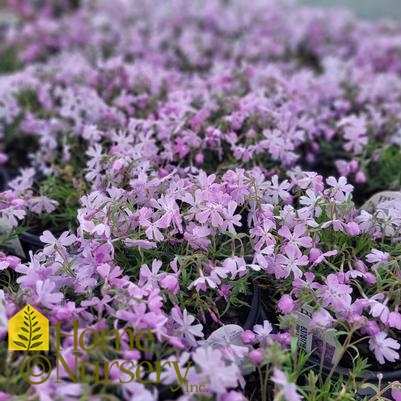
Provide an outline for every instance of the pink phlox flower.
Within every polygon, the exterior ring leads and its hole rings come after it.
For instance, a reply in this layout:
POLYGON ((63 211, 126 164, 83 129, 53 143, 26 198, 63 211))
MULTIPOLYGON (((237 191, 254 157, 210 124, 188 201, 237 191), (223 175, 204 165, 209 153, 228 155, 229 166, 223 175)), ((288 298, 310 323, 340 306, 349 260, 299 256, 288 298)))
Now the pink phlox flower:
POLYGON ((301 401, 303 397, 297 393, 295 384, 290 382, 284 372, 278 369, 275 369, 272 377, 272 381, 279 386, 280 390, 280 391, 285 399, 285 401, 301 401))
POLYGON ((279 203, 279 199, 286 201, 290 196, 289 191, 292 185, 287 181, 289 180, 285 180, 279 184, 278 176, 274 175, 271 179, 271 181, 268 185, 268 189, 265 195, 265 200, 275 205, 279 203))
POLYGON ((306 232, 306 228, 304 224, 297 224, 294 228, 292 234, 288 226, 283 226, 278 230, 278 234, 280 235, 289 241, 289 243, 299 247, 303 247, 308 248, 312 247, 312 238, 308 236, 305 236, 306 232))
POLYGON ((224 212, 224 221, 222 226, 223 230, 228 230, 231 234, 236 234, 236 230, 234 226, 240 227, 242 226, 241 219, 241 215, 239 214, 234 214, 237 208, 238 204, 234 201, 229 201, 227 208, 227 211, 224 212))
POLYGON ((338 127, 343 128, 344 133, 344 137, 347 141, 344 146, 344 150, 351 151, 355 154, 360 154, 365 146, 368 142, 366 122, 366 117, 362 116, 351 115, 344 118, 337 124, 338 127))
POLYGON ((44 212, 49 213, 53 212, 56 208, 58 206, 58 202, 53 200, 52 200, 46 196, 40 196, 38 197, 34 197, 30 199, 28 203, 29 203, 30 210, 35 213, 40 214, 44 212))
POLYGON ((138 285, 142 287, 151 289, 154 288, 158 288, 160 281, 164 279, 167 274, 166 272, 160 272, 162 265, 162 261, 155 259, 154 259, 150 270, 147 264, 141 266, 139 278, 138 285))
POLYGON ((257 240, 255 247, 255 251, 260 251, 264 247, 272 247, 274 250, 274 246, 276 243, 276 241, 271 232, 270 232, 272 228, 275 228, 275 223, 266 217, 262 222, 255 227, 250 230, 251 238, 256 238, 257 240))
POLYGON ((270 336, 272 332, 273 328, 271 324, 268 320, 263 321, 263 325, 259 324, 258 324, 253 327, 253 331, 256 335, 257 336, 257 340, 261 343, 262 346, 266 346, 269 344, 270 340, 270 336))
POLYGON ((119 288, 123 288, 122 287, 126 281, 127 278, 121 278, 122 274, 122 269, 118 266, 112 266, 108 263, 104 263, 98 266, 97 267, 97 271, 101 277, 105 280, 105 283, 109 283, 110 285, 115 286, 119 288))
POLYGON ((326 193, 331 194, 336 201, 341 202, 348 201, 349 197, 353 190, 353 186, 351 184, 347 184, 347 180, 346 177, 339 177, 338 180, 335 177, 331 176, 326 179, 327 184, 331 186, 332 188, 325 191, 326 193))
POLYGON ((331 250, 320 254, 314 261, 312 265, 313 266, 317 265, 324 262, 326 259, 326 258, 337 255, 337 250, 331 250))
POLYGON ((33 297, 35 303, 41 305, 50 309, 54 307, 55 305, 60 303, 64 299, 64 295, 56 289, 56 283, 48 279, 47 279, 43 281, 41 280, 37 281, 36 286, 36 296, 33 297))
POLYGON ((303 273, 299 266, 307 266, 309 263, 307 255, 303 255, 297 246, 292 244, 289 244, 283 247, 284 254, 277 255, 276 260, 280 267, 282 272, 277 271, 276 277, 281 277, 285 278, 289 276, 291 272, 294 274, 294 278, 302 277, 303 273))
POLYGON ((305 208, 301 209, 300 212, 301 214, 301 211, 308 212, 312 212, 315 217, 320 217, 322 213, 321 202, 322 204, 322 196, 317 194, 313 191, 311 189, 307 189, 306 191, 306 195, 301 196, 299 201, 301 205, 305 206, 305 208))
POLYGON ((322 288, 320 296, 323 301, 323 306, 332 306, 339 311, 349 308, 353 299, 351 297, 352 289, 350 286, 343 283, 339 281, 338 275, 333 273, 328 275, 326 279, 326 284, 322 288))
POLYGON ((390 256, 387 252, 384 252, 377 249, 372 249, 371 251, 366 257, 367 262, 371 264, 371 269, 375 271, 376 270, 381 267, 387 266, 386 265, 389 260, 390 256))
POLYGON ((373 336, 369 341, 369 349, 374 352, 376 358, 380 364, 385 364, 386 361, 393 362, 399 359, 399 352, 396 351, 400 349, 400 343, 394 339, 388 337, 385 332, 380 332, 373 336))
POLYGON ((184 238, 189 244, 193 249, 197 249, 201 248, 202 249, 207 250, 211 242, 209 237, 212 233, 212 229, 206 226, 198 226, 191 222, 188 226, 184 234, 184 238))
POLYGON ((209 276, 205 276, 203 272, 201 270, 200 273, 200 277, 189 284, 188 289, 194 288, 195 287, 197 291, 206 291, 207 287, 209 287, 213 289, 217 288, 220 283, 220 280, 217 274, 216 274, 209 276))
POLYGON ((185 308, 182 312, 177 305, 171 310, 171 316, 175 323, 175 327, 179 334, 183 339, 189 346, 193 347, 197 346, 198 342, 195 337, 201 338, 204 337, 203 330, 203 326, 200 324, 194 324, 195 320, 195 317, 189 314, 185 308))
POLYGON ((164 228, 168 228, 172 222, 176 228, 182 233, 182 226, 180 210, 176 201, 172 196, 166 196, 162 195, 158 200, 152 199, 150 200, 151 205, 162 213, 161 220, 165 226, 164 228))
POLYGON ((56 250, 61 251, 66 247, 70 246, 75 243, 77 239, 75 235, 71 234, 67 231, 63 232, 58 239, 49 231, 47 230, 40 236, 40 240, 45 244, 43 251, 46 255, 50 255, 56 250))

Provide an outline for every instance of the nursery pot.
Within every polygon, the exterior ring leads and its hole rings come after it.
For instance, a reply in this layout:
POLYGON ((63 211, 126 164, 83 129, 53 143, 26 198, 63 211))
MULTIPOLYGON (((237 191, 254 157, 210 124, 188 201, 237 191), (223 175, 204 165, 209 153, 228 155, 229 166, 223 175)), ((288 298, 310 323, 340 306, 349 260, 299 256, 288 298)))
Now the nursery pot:
MULTIPOLYGON (((264 309, 261 302, 261 294, 260 289, 258 283, 254 280, 253 287, 253 291, 251 303, 249 312, 245 321, 243 324, 243 330, 252 329, 254 325, 263 323, 263 321, 267 319, 264 309)), ((164 385, 158 385, 158 400, 161 401, 177 400, 178 398, 182 396, 182 390, 175 392, 171 392, 170 386, 164 385)))
MULTIPOLYGON (((296 312, 298 319, 296 328, 298 340, 298 347, 312 353, 307 362, 308 365, 317 372, 322 374, 323 378, 327 378, 333 369, 331 376, 334 379, 342 378, 349 379, 351 368, 345 366, 344 360, 341 353, 341 345, 337 338, 335 330, 331 329, 319 330, 315 332, 310 332, 310 321, 313 311, 308 305, 304 305, 300 311, 296 312)), ((356 381, 367 384, 371 384, 377 386, 381 382, 381 390, 392 382, 401 379, 401 370, 397 369, 392 371, 371 370, 356 377, 356 381), (380 374, 381 380, 378 379, 380 374)), ((362 398, 374 396, 376 393, 372 387, 367 387, 360 390, 357 395, 362 398)), ((391 390, 382 395, 389 397, 391 390)))
MULTIPOLYGON (((30 232, 25 232, 18 235, 18 239, 11 241, 8 245, 9 251, 19 257, 25 258, 29 255, 29 251, 35 252, 43 248, 44 244, 40 241, 39 236, 34 234, 30 232)), ((9 184, 13 179, 17 177, 19 173, 18 169, 2 166, 0 168, 0 193, 10 189, 9 184)), ((44 177, 42 173, 37 173, 34 179, 38 182, 41 181, 44 177)))
POLYGON ((0 166, 0 192, 3 192, 9 189, 9 182, 15 178, 18 174, 18 170, 11 168, 2 166, 1 168, 0 166))
POLYGON ((252 329, 254 325, 263 323, 263 321, 268 319, 265 311, 262 304, 261 299, 261 292, 259 284, 256 280, 253 283, 253 291, 251 304, 249 313, 243 326, 244 330, 252 329))
MULTIPOLYGON (((371 384, 377 387, 381 382, 381 389, 393 382, 401 379, 401 370, 397 370, 393 371, 369 371, 356 377, 356 381, 367 384, 371 384), (379 375, 381 375, 381 379, 379 382, 379 375)), ((330 374, 332 367, 330 364, 323 362, 321 369, 320 366, 320 362, 318 358, 312 356, 308 361, 308 364, 316 371, 321 373, 325 379, 330 374)), ((332 376, 333 379, 337 379, 341 378, 348 379, 350 376, 350 369, 339 365, 334 370, 332 376)), ((376 393, 373 388, 367 387, 360 390, 357 395, 362 398, 365 397, 373 397, 376 393)), ((391 399, 391 389, 383 393, 383 396, 391 399)))
POLYGON ((22 247, 25 253, 25 255, 28 255, 30 250, 31 251, 35 252, 41 249, 43 249, 44 244, 43 243, 38 236, 29 232, 25 232, 21 234, 20 233, 19 237, 22 247))

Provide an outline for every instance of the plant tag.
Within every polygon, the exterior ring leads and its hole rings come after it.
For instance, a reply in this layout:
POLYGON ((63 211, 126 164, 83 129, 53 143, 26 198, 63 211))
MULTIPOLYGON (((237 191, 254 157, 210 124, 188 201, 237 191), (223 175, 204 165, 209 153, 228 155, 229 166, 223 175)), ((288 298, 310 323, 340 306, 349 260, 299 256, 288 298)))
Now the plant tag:
POLYGON ((310 306, 306 305, 301 308, 301 311, 295 312, 298 318, 298 321, 296 327, 296 331, 298 339, 298 348, 305 350, 307 352, 313 351, 313 354, 320 359, 321 357, 327 364, 336 364, 339 360, 341 356, 341 346, 336 337, 334 329, 311 329, 311 321, 313 310, 310 306))
POLYGON ((400 200, 401 202, 401 191, 383 191, 378 193, 377 193, 370 198, 362 205, 361 210, 365 210, 367 211, 376 208, 379 203, 387 201, 400 200))
POLYGON ((312 335, 310 331, 310 324, 312 313, 312 308, 308 306, 302 306, 301 311, 297 311, 294 313, 298 316, 298 321, 296 327, 296 332, 298 339, 298 348, 305 350, 306 352, 310 352, 312 349, 312 335))
POLYGON ((241 326, 233 324, 228 324, 218 329, 211 334, 205 342, 205 345, 207 345, 218 348, 227 348, 228 345, 231 350, 232 354, 237 361, 240 367, 243 374, 249 374, 253 372, 255 368, 253 364, 245 357, 249 351, 249 347, 243 344, 240 337, 244 330, 241 326))
POLYGON ((338 363, 341 356, 341 345, 338 341, 336 337, 334 329, 318 329, 313 331, 312 348, 316 350, 314 351, 320 358, 323 354, 323 359, 326 363, 333 364, 333 365, 338 363))
POLYGON ((240 326, 233 324, 228 324, 216 330, 210 335, 206 341, 207 345, 225 345, 229 344, 238 345, 243 345, 242 340, 241 342, 240 336, 244 330, 240 326))
MULTIPOLYGON (((19 239, 20 238, 16 237, 4 243, 4 247, 5 247, 11 250, 17 256, 23 258, 27 257, 26 256, 19 239)), ((3 235, 8 233, 11 232, 12 228, 9 224, 8 222, 9 221, 4 218, 0 218, 0 235, 3 235)))

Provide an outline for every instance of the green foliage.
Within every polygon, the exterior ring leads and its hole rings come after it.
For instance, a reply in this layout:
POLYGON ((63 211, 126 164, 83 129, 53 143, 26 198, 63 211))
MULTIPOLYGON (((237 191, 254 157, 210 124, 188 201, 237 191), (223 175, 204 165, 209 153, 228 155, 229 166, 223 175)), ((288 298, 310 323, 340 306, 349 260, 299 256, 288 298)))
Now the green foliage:
POLYGON ((9 47, 5 49, 0 53, 0 75, 3 74, 8 74, 13 72, 19 69, 20 67, 20 63, 18 60, 18 52, 16 47, 9 47))
POLYGON ((42 195, 48 196, 49 198, 58 202, 58 205, 55 211, 51 213, 43 213, 39 215, 29 215, 25 225, 30 229, 39 225, 41 228, 50 227, 53 232, 61 232, 67 229, 74 231, 77 226, 77 211, 80 206, 79 200, 83 193, 83 182, 78 180, 74 184, 74 180, 62 175, 60 176, 50 176, 40 183, 38 192, 42 195))
POLYGON ((383 190, 390 190, 392 189, 397 190, 401 189, 401 151, 399 146, 391 145, 386 145, 372 144, 372 146, 368 148, 368 153, 366 159, 366 164, 365 168, 367 172, 368 178, 367 186, 370 192, 374 193, 383 190))

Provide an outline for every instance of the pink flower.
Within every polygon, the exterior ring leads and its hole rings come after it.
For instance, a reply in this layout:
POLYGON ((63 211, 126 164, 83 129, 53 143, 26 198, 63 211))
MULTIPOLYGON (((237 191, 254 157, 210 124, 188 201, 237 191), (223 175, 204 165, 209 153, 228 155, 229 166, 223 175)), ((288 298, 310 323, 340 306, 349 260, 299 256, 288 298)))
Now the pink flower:
POLYGON ((264 357, 262 349, 254 349, 256 350, 252 350, 249 354, 249 356, 251 360, 255 365, 259 365, 263 362, 264 358, 264 357))
POLYGON ((312 238, 308 236, 304 236, 307 232, 304 224, 297 224, 294 228, 293 233, 289 230, 288 226, 284 226, 277 231, 280 235, 288 240, 290 244, 293 244, 300 247, 310 248, 312 245, 312 238))
POLYGON ((306 192, 306 196, 301 196, 300 199, 300 204, 305 206, 305 208, 301 209, 302 211, 311 212, 316 217, 320 217, 322 213, 322 210, 320 205, 322 201, 322 199, 321 195, 316 194, 313 190, 307 188, 306 192))
POLYGON ((346 177, 340 177, 337 182, 337 180, 335 177, 331 176, 325 181, 332 187, 331 192, 335 200, 341 202, 346 201, 353 190, 353 186, 349 184, 347 184, 347 180, 346 177))
POLYGON ((238 227, 242 226, 241 219, 241 215, 237 214, 238 215, 234 215, 235 212, 237 207, 238 206, 236 202, 232 201, 231 200, 228 204, 227 208, 227 212, 224 213, 224 221, 222 227, 225 230, 227 230, 233 234, 237 234, 234 226, 238 226, 238 227))
POLYGON ((358 171, 355 175, 355 182, 359 184, 362 184, 366 182, 366 176, 364 172, 362 171, 358 171))
POLYGON ((208 389, 218 394, 227 394, 227 388, 233 388, 237 387, 240 374, 239 367, 233 363, 229 364, 224 360, 222 352, 220 350, 209 347, 199 347, 193 354, 193 360, 200 369, 200 373, 201 383, 205 383, 208 389))
POLYGON ((320 253, 320 255, 317 255, 318 251, 314 251, 313 258, 315 258, 315 260, 313 262, 313 266, 317 265, 325 261, 327 256, 328 257, 329 257, 337 255, 337 250, 332 250, 324 253, 320 253))
POLYGON ((218 284, 220 284, 220 280, 217 275, 211 276, 204 276, 203 272, 201 270, 200 275, 200 277, 192 282, 188 287, 188 289, 195 287, 197 291, 202 290, 202 291, 206 291, 208 285, 211 289, 217 288, 218 284))
POLYGON ((387 334, 383 332, 379 332, 379 333, 372 337, 369 341, 369 349, 374 352, 376 358, 380 364, 385 364, 385 361, 394 362, 399 359, 399 354, 396 350, 400 349, 400 344, 396 340, 387 337, 387 334))
POLYGON ((279 183, 277 174, 275 175, 271 178, 271 182, 268 187, 269 189, 268 193, 268 197, 271 203, 275 205, 279 203, 279 199, 285 200, 290 197, 290 193, 287 191, 291 188, 291 184, 287 181, 289 180, 284 180, 283 182, 279 183))
POLYGON ((393 311, 395 312, 390 312, 387 322, 388 326, 396 329, 401 330, 401 314, 397 311, 393 311))
POLYGON ((327 328, 331 326, 334 320, 333 318, 327 310, 323 309, 322 309, 312 314, 312 318, 310 323, 312 328, 313 327, 327 328))
POLYGON ((61 292, 57 291, 53 292, 56 288, 56 284, 49 279, 43 281, 41 280, 36 283, 36 294, 35 302, 38 304, 51 309, 54 307, 54 304, 59 304, 63 300, 64 296, 61 292))
POLYGON ((290 382, 289 381, 286 375, 283 371, 276 369, 275 368, 273 378, 272 376, 272 381, 279 386, 280 390, 280 392, 284 397, 286 401, 301 401, 303 397, 302 397, 297 393, 295 384, 290 382))
POLYGON ((278 303, 278 307, 282 313, 287 314, 291 313, 295 307, 294 302, 291 296, 287 294, 284 294, 280 299, 278 303))
POLYGON ((384 303, 379 302, 375 300, 372 300, 371 303, 370 308, 370 312, 373 317, 377 318, 379 317, 381 321, 385 324, 387 324, 390 312, 388 307, 386 305, 387 301, 386 299, 384 303))
POLYGON ((385 266, 388 261, 390 257, 390 255, 386 252, 381 251, 373 248, 370 254, 366 255, 366 259, 368 263, 372 264, 371 269, 376 270, 381 267, 385 266))
POLYGON ((344 146, 347 151, 351 151, 355 154, 360 154, 365 146, 368 142, 366 123, 366 117, 362 116, 351 115, 342 119, 338 124, 338 127, 344 127, 344 137, 347 141, 344 146))
POLYGON ((43 252, 46 254, 50 254, 56 249, 60 250, 65 247, 72 245, 78 239, 67 231, 63 232, 59 238, 57 239, 50 231, 46 230, 40 237, 40 239, 43 243, 47 244, 44 248, 43 252))
POLYGON ((139 217, 139 223, 142 227, 146 229, 145 232, 146 235, 149 240, 161 241, 165 238, 159 229, 161 228, 165 228, 166 222, 161 219, 155 220, 157 221, 152 221, 153 213, 151 209, 147 208, 143 208, 138 211, 139 217))
POLYGON ((346 224, 345 227, 346 232, 351 236, 356 236, 360 234, 361 232, 361 231, 358 224, 355 222, 350 222, 346 224))
POLYGON ((254 343, 256 339, 256 335, 250 330, 246 330, 242 332, 240 336, 241 340, 242 341, 244 345, 248 345, 254 343))
POLYGON ((159 272, 162 266, 162 261, 155 259, 152 262, 152 267, 150 270, 147 264, 142 265, 140 271, 139 279, 138 284, 139 286, 143 286, 151 289, 159 287, 159 281, 166 277, 167 273, 165 272, 159 272))
POLYGON ((182 313, 178 306, 176 306, 171 310, 171 315, 176 325, 176 328, 180 335, 186 343, 190 346, 197 346, 197 341, 195 337, 204 337, 203 330, 203 326, 200 324, 193 324, 195 321, 195 317, 189 314, 185 308, 182 313))
POLYGON ((173 294, 177 294, 179 291, 180 287, 178 277, 174 274, 169 274, 160 281, 160 285, 162 288, 167 290, 173 294))
POLYGON ((258 324, 253 327, 253 331, 257 336, 257 340, 262 344, 260 345, 264 346, 268 343, 271 333, 273 329, 271 324, 269 321, 265 320, 262 325, 258 324))
POLYGON ((193 249, 197 249, 201 248, 202 249, 207 250, 211 242, 208 237, 211 235, 212 231, 209 227, 205 226, 198 226, 191 222, 187 228, 187 231, 185 231, 184 236, 185 240, 187 240, 189 244, 193 249))
POLYGON ((401 401, 401 386, 396 386, 398 387, 393 387, 391 391, 391 395, 394 400, 395 401, 401 401))
POLYGON ((332 306, 339 311, 347 310, 350 305, 351 305, 352 299, 350 294, 352 293, 352 288, 348 285, 344 284, 339 281, 339 276, 336 274, 329 274, 326 280, 326 285, 322 287, 321 296, 323 300, 323 306, 332 306))
POLYGON ((40 214, 44 212, 49 213, 53 212, 56 208, 58 206, 58 202, 52 200, 45 196, 41 196, 37 197, 33 197, 29 202, 30 209, 35 213, 40 214))
POLYGON ((280 269, 275 269, 276 276, 285 278, 289 276, 291 272, 293 273, 295 278, 300 278, 303 274, 299 266, 304 266, 308 265, 308 257, 302 254, 298 247, 292 244, 287 244, 284 248, 285 255, 281 254, 277 255, 276 260, 280 267, 280 269))

